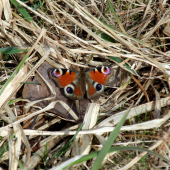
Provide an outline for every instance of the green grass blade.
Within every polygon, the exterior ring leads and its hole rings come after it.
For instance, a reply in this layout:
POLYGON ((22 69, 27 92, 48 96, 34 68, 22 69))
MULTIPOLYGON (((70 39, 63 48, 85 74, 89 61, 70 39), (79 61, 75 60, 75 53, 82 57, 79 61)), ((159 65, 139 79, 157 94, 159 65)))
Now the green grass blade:
POLYGON ((8 47, 6 48, 0 48, 0 52, 3 54, 17 54, 21 52, 26 52, 29 50, 25 48, 26 49, 21 49, 17 47, 8 47))
POLYGON ((39 0, 41 10, 43 11, 43 5, 41 0, 39 0))
POLYGON ((105 33, 101 33, 100 36, 101 34, 101 38, 109 42, 116 43, 115 39, 112 38, 112 37, 105 33))
POLYGON ((123 33, 117 30, 111 26, 107 24, 102 20, 100 20, 104 25, 116 32, 122 35, 135 41, 139 43, 148 47, 150 47, 142 41, 133 37, 132 37, 129 35, 125 33, 123 33))
POLYGON ((25 55, 25 56, 15 70, 10 77, 3 86, 0 90, 0 96, 4 90, 7 86, 17 73, 25 62, 28 57, 28 54, 25 55))
POLYGON ((28 100, 26 99, 16 98, 18 99, 11 100, 8 102, 8 106, 9 105, 22 101, 28 102, 28 100))
POLYGON ((17 159, 18 161, 19 170, 24 170, 24 167, 21 161, 17 159))
POLYGON ((53 159, 57 156, 59 155, 60 157, 61 155, 62 154, 68 150, 70 146, 70 145, 73 141, 77 135, 78 133, 82 128, 84 124, 84 122, 79 128, 76 133, 64 147, 62 148, 55 154, 49 159, 49 161, 53 159))
POLYGON ((42 83, 36 82, 20 82, 20 84, 33 84, 40 85, 42 83))
POLYGON ((27 20, 30 24, 32 20, 34 23, 34 21, 30 15, 29 14, 24 7, 21 6, 18 2, 14 0, 10 0, 10 1, 20 12, 26 20, 27 20))
MULTIPOLYGON (((164 157, 156 152, 143 148, 132 146, 122 146, 124 147, 119 146, 117 147, 111 147, 108 152, 109 153, 117 152, 120 151, 124 151, 131 150, 135 151, 148 152, 150 154, 152 154, 165 161, 169 163, 170 163, 170 160, 164 157)), ((91 153, 88 155, 86 155, 74 161, 70 161, 70 158, 68 161, 68 165, 66 161, 65 164, 64 170, 65 169, 74 165, 81 163, 85 161, 87 161, 94 158, 98 156, 100 151, 96 151, 92 153, 91 153), (71 164, 69 163, 72 162, 71 164)), ((61 165, 57 166, 58 167, 61 165)), ((75 159, 74 157, 73 159, 75 159)))
POLYGON ((47 162, 48 152, 48 144, 46 143, 44 154, 44 161, 47 162))
POLYGON ((116 20, 119 25, 119 26, 124 33, 126 33, 117 15, 116 14, 116 13, 113 7, 112 6, 111 2, 109 1, 111 0, 107 0, 109 6, 116 20))
POLYGON ((0 159, 4 153, 8 150, 8 141, 6 141, 2 146, 1 148, 0 146, 0 159))
POLYGON ((91 170, 98 170, 100 166, 101 165, 103 160, 111 147, 111 146, 116 138, 120 130, 120 129, 123 125, 130 110, 130 107, 127 112, 124 115, 121 120, 114 129, 111 133, 108 139, 105 143, 103 147, 99 153, 99 155, 98 155, 96 160, 95 161, 93 166, 91 170))
MULTIPOLYGON (((117 62, 117 63, 121 63, 122 62, 120 58, 111 56, 109 56, 109 58, 117 62)), ((135 71, 128 66, 128 64, 124 64, 125 67, 132 73, 136 75, 137 75, 135 71)))

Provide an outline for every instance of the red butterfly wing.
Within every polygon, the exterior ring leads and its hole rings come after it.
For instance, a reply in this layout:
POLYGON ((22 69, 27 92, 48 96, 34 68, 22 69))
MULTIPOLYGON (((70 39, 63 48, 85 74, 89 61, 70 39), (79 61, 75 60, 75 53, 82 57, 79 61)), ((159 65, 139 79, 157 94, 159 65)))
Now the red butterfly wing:
POLYGON ((50 72, 50 78, 54 80, 57 84, 58 86, 63 88, 64 87, 68 85, 69 84, 71 84, 75 79, 76 81, 77 75, 78 77, 78 72, 69 70, 67 69, 54 69, 54 70, 50 72))
POLYGON ((96 68, 87 72, 88 73, 90 78, 94 81, 104 85, 105 84, 106 84, 108 80, 108 76, 109 76, 109 78, 112 73, 112 69, 108 67, 100 67, 96 68))

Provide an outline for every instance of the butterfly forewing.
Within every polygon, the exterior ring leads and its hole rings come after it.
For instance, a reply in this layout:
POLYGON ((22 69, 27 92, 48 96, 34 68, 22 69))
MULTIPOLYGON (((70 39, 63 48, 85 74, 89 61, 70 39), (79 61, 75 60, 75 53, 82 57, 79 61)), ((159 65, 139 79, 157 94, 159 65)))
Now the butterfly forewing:
POLYGON ((86 72, 87 76, 86 82, 87 86, 86 84, 87 97, 90 99, 97 99, 104 91, 105 85, 107 84, 109 77, 113 74, 113 70, 109 67, 97 67, 97 68, 90 70, 86 72))

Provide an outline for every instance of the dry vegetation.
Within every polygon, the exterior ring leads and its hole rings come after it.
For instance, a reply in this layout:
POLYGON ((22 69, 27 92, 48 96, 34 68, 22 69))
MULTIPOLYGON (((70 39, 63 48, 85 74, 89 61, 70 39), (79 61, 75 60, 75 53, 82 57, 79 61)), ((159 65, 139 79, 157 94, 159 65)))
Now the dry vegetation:
MULTIPOLYGON (((97 1, 91 0, 86 1, 74 0, 38 0, 0 0, 0 72, 0 137, 0 168, 5 169, 63 169, 59 165, 66 166, 85 155, 90 155, 100 150, 109 137, 115 126, 119 123, 126 112, 132 106, 124 124, 121 128, 117 137, 112 146, 112 150, 105 157, 100 169, 170 169, 169 155, 170 113, 169 109, 170 101, 170 31, 170 8, 169 1, 127 1, 101 0, 97 1), (96 101, 89 101, 71 102, 66 98, 59 94, 59 90, 48 77, 48 70, 52 67, 79 69, 80 68, 88 69, 103 65, 112 67, 116 72, 109 83, 104 94, 96 101), (80 127, 84 121, 82 128, 73 140, 67 145, 80 127), (155 152, 147 153, 144 148, 155 152), (37 89, 42 89, 41 94, 37 89)), ((96 156, 86 158, 69 169, 92 169, 96 156)))

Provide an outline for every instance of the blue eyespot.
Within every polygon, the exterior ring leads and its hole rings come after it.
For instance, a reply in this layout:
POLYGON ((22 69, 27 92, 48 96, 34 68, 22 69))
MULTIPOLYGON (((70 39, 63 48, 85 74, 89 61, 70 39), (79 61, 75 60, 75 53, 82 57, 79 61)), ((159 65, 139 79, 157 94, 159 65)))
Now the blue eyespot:
POLYGON ((99 91, 102 89, 102 85, 101 84, 97 84, 96 86, 96 90, 99 91))
POLYGON ((73 93, 73 89, 71 87, 67 87, 66 91, 68 92, 66 93, 72 94, 73 93))

